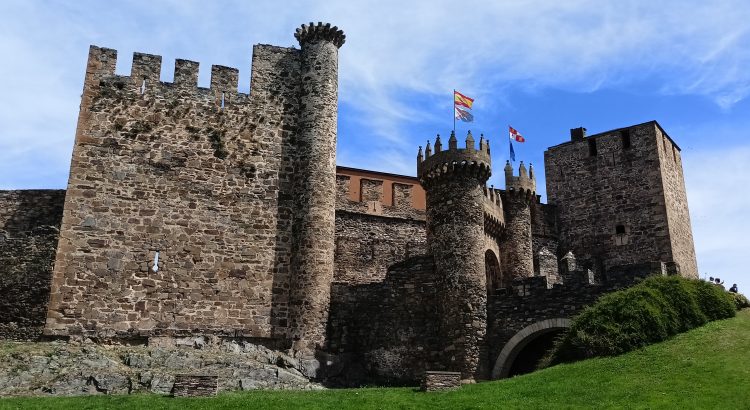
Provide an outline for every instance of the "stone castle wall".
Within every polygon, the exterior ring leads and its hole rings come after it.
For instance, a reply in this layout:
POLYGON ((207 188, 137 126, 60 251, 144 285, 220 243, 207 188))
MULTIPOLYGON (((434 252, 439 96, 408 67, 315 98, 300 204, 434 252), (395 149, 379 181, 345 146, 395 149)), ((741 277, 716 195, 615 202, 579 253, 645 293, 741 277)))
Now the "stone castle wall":
POLYGON ((545 153, 545 165, 549 203, 556 206, 558 210, 560 234, 560 246, 563 251, 572 250, 581 263, 593 269, 599 274, 613 266, 652 261, 672 261, 672 250, 660 168, 656 165, 660 163, 655 121, 588 137, 549 148, 545 153))
POLYGON ((384 205, 383 190, 383 180, 360 178, 361 201, 350 200, 350 178, 346 175, 337 175, 338 192, 336 210, 336 241, 334 282, 354 284, 384 281, 389 266, 425 252, 425 212, 412 207, 412 186, 405 184, 393 184, 393 206, 384 205))
POLYGON ((534 276, 545 276, 549 278, 551 282, 558 283, 562 280, 559 274, 558 260, 562 256, 558 254, 557 211, 555 207, 550 205, 541 203, 538 198, 531 205, 531 221, 533 264, 534 276))
POLYGON ((0 339, 35 340, 40 336, 45 322, 53 264, 57 245, 65 192, 61 190, 22 190, 20 191, 0 191, 0 296, 0 339))
POLYGON ((664 193, 669 234, 673 260, 679 264, 681 274, 686 277, 699 278, 696 258, 686 194, 680 150, 660 127, 656 127, 656 140, 659 147, 660 167, 664 193))
POLYGON ((330 320, 328 326, 329 350, 345 361, 347 367, 342 372, 350 384, 365 381, 402 382, 413 382, 419 380, 426 369, 444 368, 444 344, 436 314, 443 302, 436 281, 434 260, 429 256, 416 256, 390 267, 384 279, 379 282, 353 284, 337 282, 333 283, 330 320))
POLYGON ((176 60, 174 84, 159 82, 161 57, 135 53, 131 76, 115 76, 116 51, 91 47, 52 286, 47 333, 53 335, 83 334, 104 337, 122 337, 203 332, 250 337, 284 336, 287 330, 288 301, 294 195, 291 188, 295 154, 292 138, 298 117, 299 67, 298 50, 268 46, 254 47, 251 95, 237 93, 237 70, 213 65, 210 88, 197 88, 198 63, 176 60), (153 266, 158 251, 158 266, 153 266))

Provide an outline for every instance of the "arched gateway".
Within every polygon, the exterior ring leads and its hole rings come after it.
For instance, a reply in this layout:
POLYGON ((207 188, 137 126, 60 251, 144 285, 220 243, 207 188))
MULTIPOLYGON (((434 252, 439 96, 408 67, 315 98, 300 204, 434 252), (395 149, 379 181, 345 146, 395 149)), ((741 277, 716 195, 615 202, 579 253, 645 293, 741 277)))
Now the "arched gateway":
POLYGON ((515 363, 520 357, 518 356, 528 348, 537 347, 539 341, 546 342, 540 338, 549 337, 549 343, 556 334, 570 327, 571 320, 567 318, 554 318, 540 321, 526 327, 517 333, 506 343, 496 359, 491 375, 492 379, 505 378, 515 374, 511 371, 517 369, 519 364, 515 363))

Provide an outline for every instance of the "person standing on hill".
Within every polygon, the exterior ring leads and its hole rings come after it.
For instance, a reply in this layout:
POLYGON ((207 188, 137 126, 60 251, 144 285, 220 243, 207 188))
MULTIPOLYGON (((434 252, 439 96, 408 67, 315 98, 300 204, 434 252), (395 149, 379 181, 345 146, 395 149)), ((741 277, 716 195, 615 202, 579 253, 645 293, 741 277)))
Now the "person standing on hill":
POLYGON ((733 284, 732 287, 730 287, 729 291, 733 293, 738 293, 738 289, 737 284, 733 284))

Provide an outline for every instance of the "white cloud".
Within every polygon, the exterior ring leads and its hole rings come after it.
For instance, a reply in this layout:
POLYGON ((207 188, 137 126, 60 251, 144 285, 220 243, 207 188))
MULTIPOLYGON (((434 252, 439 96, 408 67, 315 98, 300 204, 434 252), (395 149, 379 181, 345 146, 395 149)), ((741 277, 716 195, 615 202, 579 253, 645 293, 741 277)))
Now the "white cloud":
MULTIPOLYGON (((210 63, 240 67, 241 89, 248 89, 251 44, 258 42, 288 46, 296 43, 291 34, 300 22, 324 20, 339 25, 348 36, 341 53, 341 101, 351 107, 352 121, 362 129, 343 143, 364 146, 393 155, 395 163, 411 163, 415 145, 431 135, 405 135, 417 125, 439 123, 451 90, 457 87, 489 105, 509 105, 505 92, 510 87, 529 91, 553 88, 585 93, 602 88, 626 88, 639 81, 656 78, 661 88, 650 92, 706 96, 727 110, 750 94, 750 3, 744 0, 690 1, 644 1, 604 2, 593 0, 545 1, 404 1, 386 0, 305 2, 237 1, 214 3, 199 1, 135 1, 120 3, 85 1, 58 3, 8 0, 0 4, 0 52, 13 58, 0 63, 0 78, 11 79, 0 97, 0 164, 27 163, 26 174, 36 174, 32 152, 53 151, 58 174, 66 174, 65 165, 72 143, 87 46, 92 43, 121 50, 118 72, 128 74, 130 52, 137 50, 164 55, 164 78, 170 80, 173 58, 188 58, 202 62, 200 84, 207 84, 210 63)), ((7 165, 0 165, 0 187, 18 186, 19 180, 7 165)), ((46 173, 26 180, 42 184, 46 173)))
POLYGON ((750 292, 750 278, 745 270, 748 247, 747 235, 750 230, 750 220, 747 216, 747 211, 750 207, 750 191, 745 190, 750 184, 750 145, 729 148, 723 147, 710 150, 695 151, 683 154, 683 162, 694 238, 700 272, 709 276, 720 277, 728 284, 737 283, 743 292, 750 292))

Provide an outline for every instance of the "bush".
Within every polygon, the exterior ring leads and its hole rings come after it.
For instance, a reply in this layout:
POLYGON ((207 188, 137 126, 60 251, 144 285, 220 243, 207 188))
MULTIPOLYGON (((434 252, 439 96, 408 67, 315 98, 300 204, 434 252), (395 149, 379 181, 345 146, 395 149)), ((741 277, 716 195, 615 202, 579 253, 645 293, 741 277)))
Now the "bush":
POLYGON ((731 294, 725 291, 723 287, 699 280, 692 280, 694 292, 701 309, 710 321, 732 317, 735 315, 736 310, 731 294))
POLYGON ((732 297, 735 304, 736 309, 739 310, 750 307, 750 300, 744 295, 740 293, 729 293, 732 297))
POLYGON ((735 299, 719 287, 703 281, 687 279, 675 276, 668 277, 654 276, 630 288, 604 295, 592 306, 585 309, 574 319, 570 329, 558 343, 551 355, 549 363, 553 364, 600 356, 609 356, 623 353, 664 340, 673 335, 698 327, 712 320, 728 318, 735 316, 735 299))

